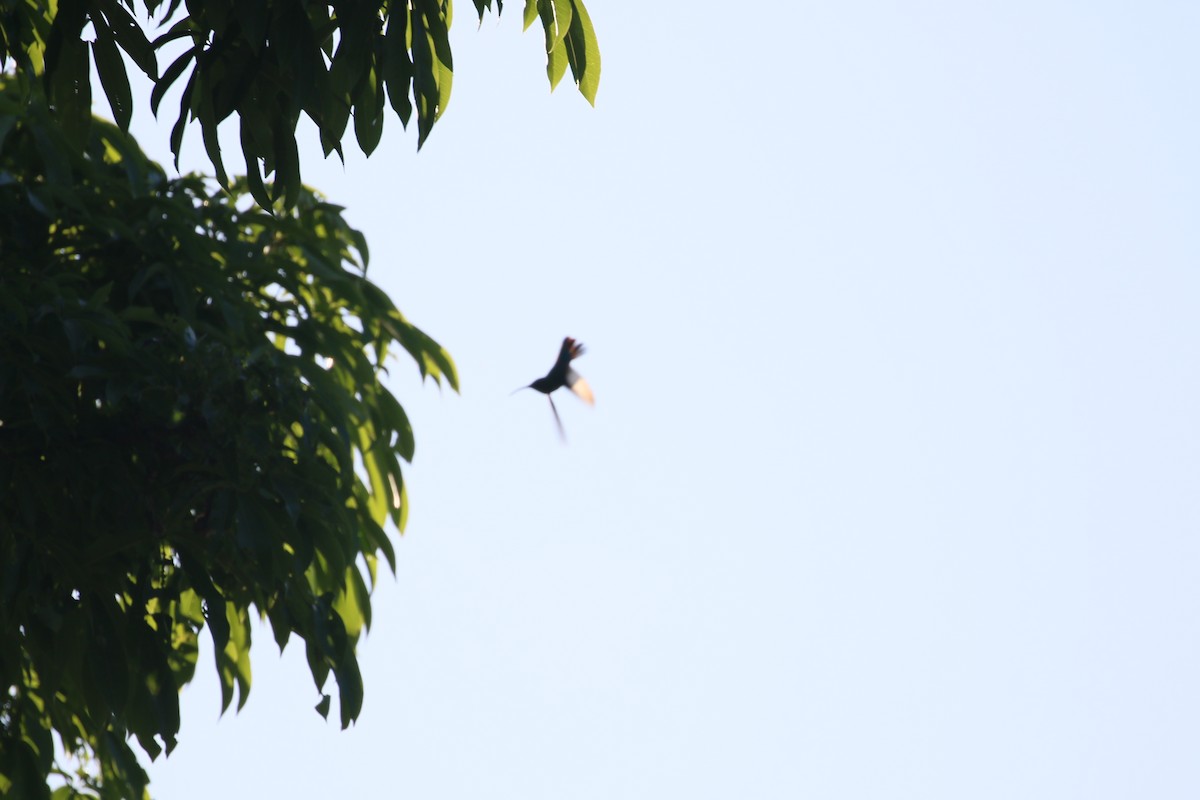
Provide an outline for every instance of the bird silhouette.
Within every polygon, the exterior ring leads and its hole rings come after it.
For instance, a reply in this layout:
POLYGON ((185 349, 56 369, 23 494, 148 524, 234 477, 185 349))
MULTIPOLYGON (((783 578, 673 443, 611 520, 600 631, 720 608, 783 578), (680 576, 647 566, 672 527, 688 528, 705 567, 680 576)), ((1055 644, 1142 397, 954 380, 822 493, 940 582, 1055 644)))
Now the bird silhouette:
POLYGON ((569 336, 563 340, 556 362, 545 376, 516 391, 531 388, 546 395, 550 403, 561 438, 565 441, 565 432, 551 395, 556 390, 566 387, 587 403, 594 406, 594 396, 586 380, 571 367, 571 361, 585 353, 584 346, 569 336))

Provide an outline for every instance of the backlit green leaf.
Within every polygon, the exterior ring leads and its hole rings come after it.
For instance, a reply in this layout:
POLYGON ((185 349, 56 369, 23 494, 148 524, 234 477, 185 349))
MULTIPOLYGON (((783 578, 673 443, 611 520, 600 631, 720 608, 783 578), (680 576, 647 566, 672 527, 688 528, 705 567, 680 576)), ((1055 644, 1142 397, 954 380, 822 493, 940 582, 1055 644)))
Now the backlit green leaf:
POLYGON ((572 0, 574 14, 564 43, 566 48, 573 76, 583 96, 594 106, 601 70, 601 58, 595 33, 589 16, 584 5, 576 0, 572 0))

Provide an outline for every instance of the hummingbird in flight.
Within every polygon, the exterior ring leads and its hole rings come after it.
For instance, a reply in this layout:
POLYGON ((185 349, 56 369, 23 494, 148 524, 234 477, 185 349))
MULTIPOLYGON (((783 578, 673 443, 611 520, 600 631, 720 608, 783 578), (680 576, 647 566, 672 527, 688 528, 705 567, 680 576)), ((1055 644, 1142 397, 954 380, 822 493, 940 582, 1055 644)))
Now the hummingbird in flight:
POLYGON ((545 376, 520 389, 531 388, 546 395, 550 403, 561 438, 565 439, 565 432, 551 394, 560 388, 566 387, 587 403, 594 406, 594 396, 586 380, 571 367, 571 361, 585 353, 584 346, 571 337, 566 337, 563 341, 555 364, 545 376))

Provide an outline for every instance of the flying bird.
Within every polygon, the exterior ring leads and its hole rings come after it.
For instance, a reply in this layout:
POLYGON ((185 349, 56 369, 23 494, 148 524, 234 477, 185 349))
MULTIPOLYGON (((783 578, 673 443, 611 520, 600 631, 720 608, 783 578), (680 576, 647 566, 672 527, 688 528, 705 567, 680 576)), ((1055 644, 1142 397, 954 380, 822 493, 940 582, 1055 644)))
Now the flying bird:
POLYGON ((563 340, 556 363, 545 376, 520 389, 531 388, 547 395, 561 437, 565 440, 565 433, 551 394, 560 388, 566 387, 587 403, 594 406, 594 396, 586 380, 571 367, 571 361, 585 353, 585 347, 570 336, 563 340))

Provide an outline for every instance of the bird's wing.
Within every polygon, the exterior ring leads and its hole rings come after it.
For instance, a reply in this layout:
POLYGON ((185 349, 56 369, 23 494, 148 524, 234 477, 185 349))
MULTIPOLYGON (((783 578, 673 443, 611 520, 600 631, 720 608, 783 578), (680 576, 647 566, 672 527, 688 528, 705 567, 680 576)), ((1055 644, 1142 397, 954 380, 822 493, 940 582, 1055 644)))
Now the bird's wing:
POLYGON ((561 345, 559 353, 554 366, 551 371, 565 369, 569 363, 572 357, 572 351, 574 344, 574 340, 569 337, 565 337, 561 345))
POLYGON ((565 337, 560 348, 559 354, 554 367, 552 371, 566 369, 572 359, 580 356, 585 352, 584 346, 571 337, 565 337))
POLYGON ((569 369, 567 373, 567 384, 572 392, 590 405, 595 405, 593 392, 585 379, 572 369, 569 369))
POLYGON ((565 442, 566 440, 565 432, 555 405, 551 397, 547 395, 550 405, 552 409, 560 437, 565 442))

